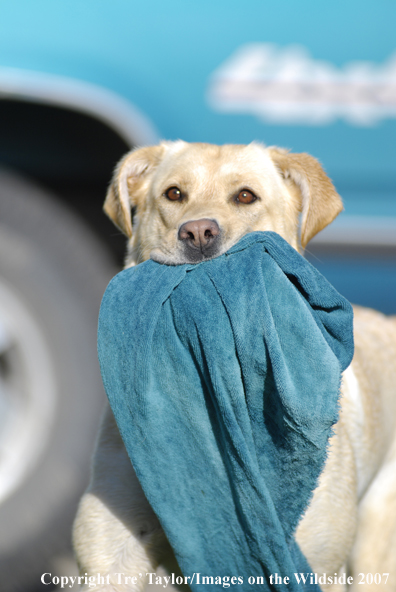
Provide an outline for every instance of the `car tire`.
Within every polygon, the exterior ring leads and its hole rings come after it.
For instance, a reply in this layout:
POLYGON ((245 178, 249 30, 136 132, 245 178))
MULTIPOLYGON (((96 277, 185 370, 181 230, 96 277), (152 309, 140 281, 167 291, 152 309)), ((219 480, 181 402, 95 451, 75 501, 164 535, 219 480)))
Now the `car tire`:
POLYGON ((104 399, 96 352, 96 326, 101 297, 110 278, 117 271, 107 251, 81 220, 48 192, 10 171, 0 171, 0 567, 2 592, 15 592, 41 589, 40 580, 43 573, 53 573, 53 559, 69 551, 71 536, 70 531, 78 500, 89 479, 89 461, 104 399))

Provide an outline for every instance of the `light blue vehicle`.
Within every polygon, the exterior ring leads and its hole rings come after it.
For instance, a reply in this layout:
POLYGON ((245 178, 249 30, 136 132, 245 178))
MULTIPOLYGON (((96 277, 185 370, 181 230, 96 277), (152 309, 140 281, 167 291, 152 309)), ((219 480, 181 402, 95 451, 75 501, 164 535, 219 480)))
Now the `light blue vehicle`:
POLYGON ((0 4, 0 334, 0 569, 3 592, 23 589, 39 582, 38 574, 51 570, 52 560, 68 552, 70 524, 78 498, 88 479, 88 461, 103 399, 96 359, 95 341, 97 310, 106 284, 122 259, 123 239, 101 213, 101 205, 113 167, 122 154, 134 146, 156 143, 160 138, 215 143, 248 143, 254 140, 314 155, 322 162, 344 200, 345 212, 311 244, 308 256, 345 295, 356 302, 396 313, 396 5, 386 0, 277 2, 228 0, 189 2, 178 0, 139 3, 132 0, 3 0, 0 4))

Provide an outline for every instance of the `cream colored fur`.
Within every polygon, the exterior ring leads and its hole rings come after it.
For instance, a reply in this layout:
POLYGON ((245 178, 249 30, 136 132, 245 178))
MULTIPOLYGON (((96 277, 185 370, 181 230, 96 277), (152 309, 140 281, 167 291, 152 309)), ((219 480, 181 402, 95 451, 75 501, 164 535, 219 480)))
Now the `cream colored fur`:
MULTIPOLYGON (((210 219, 216 221, 220 230, 217 254, 223 253, 246 233, 257 230, 274 230, 300 251, 313 236, 331 222, 342 209, 341 200, 319 163, 308 154, 290 154, 286 151, 253 143, 247 146, 189 144, 179 141, 140 149, 127 154, 117 168, 105 202, 105 211, 129 238, 126 266, 133 265, 152 257, 161 262, 177 264, 186 261, 186 253, 178 234, 181 225, 192 220, 210 219), (236 197, 242 189, 251 191, 257 198, 252 204, 239 203, 236 197), (179 201, 168 200, 166 192, 171 187, 180 188, 183 198, 179 201), (132 224, 131 207, 135 211, 132 224)), ((355 307, 355 333, 356 351, 353 363, 344 374, 340 418, 332 439, 327 463, 311 502, 297 529, 296 537, 314 572, 333 576, 345 572, 353 577, 352 591, 383 590, 396 592, 396 321, 374 311, 355 307), (360 584, 361 574, 381 574, 382 584, 360 584)), ((156 571, 159 564, 167 564, 171 573, 177 570, 173 554, 157 519, 145 498, 126 453, 110 410, 107 408, 98 441, 89 488, 81 501, 74 528, 74 546, 82 574, 112 574, 112 584, 94 588, 103 592, 143 591, 146 579, 139 575, 156 571), (137 578, 136 584, 117 584, 116 572, 137 578)), ((336 592, 347 588, 335 585, 323 588, 336 592)))

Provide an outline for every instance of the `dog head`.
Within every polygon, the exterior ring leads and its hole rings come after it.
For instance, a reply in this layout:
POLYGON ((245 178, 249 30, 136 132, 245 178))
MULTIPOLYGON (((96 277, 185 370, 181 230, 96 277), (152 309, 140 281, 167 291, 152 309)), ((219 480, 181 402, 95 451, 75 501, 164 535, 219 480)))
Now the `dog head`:
POLYGON ((192 144, 176 141, 138 149, 126 154, 117 167, 104 204, 104 210, 113 221, 129 238, 127 265, 139 263, 151 257, 158 262, 171 264, 194 263, 220 255, 225 252, 248 232, 272 230, 279 234, 298 250, 303 249, 311 238, 331 222, 342 211, 342 201, 318 161, 307 154, 292 154, 284 150, 255 143, 247 145, 228 145, 192 144))

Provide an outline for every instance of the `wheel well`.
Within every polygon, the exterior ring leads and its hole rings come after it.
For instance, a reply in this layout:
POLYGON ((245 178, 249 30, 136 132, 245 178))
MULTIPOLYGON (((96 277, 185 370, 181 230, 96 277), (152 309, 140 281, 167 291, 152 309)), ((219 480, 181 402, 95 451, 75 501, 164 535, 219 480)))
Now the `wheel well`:
POLYGON ((125 243, 124 239, 102 212, 102 205, 108 184, 115 166, 120 157, 132 148, 119 134, 97 118, 72 109, 34 102, 3 98, 0 102, 0 165, 11 168, 36 181, 56 195, 59 199, 81 215, 96 234, 107 244, 119 262, 122 258, 125 243))

